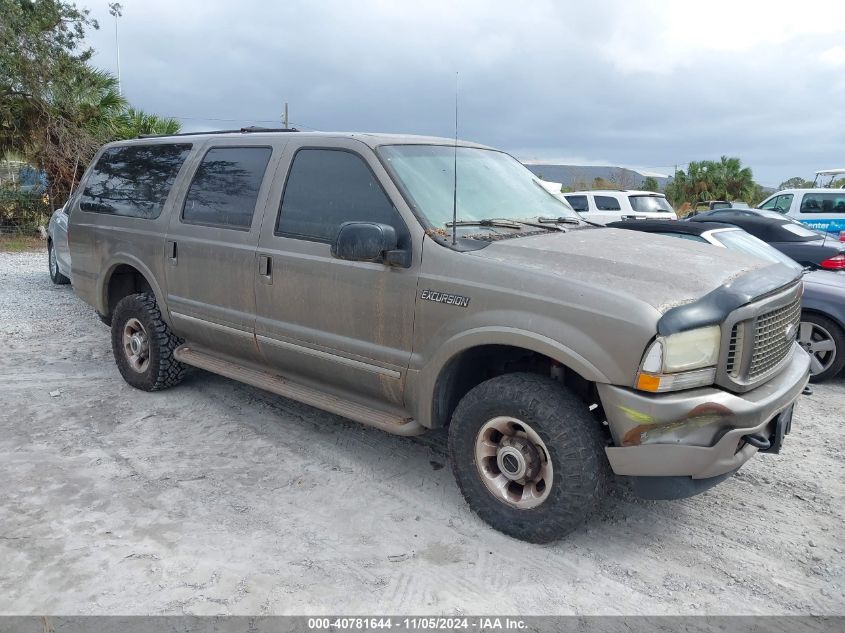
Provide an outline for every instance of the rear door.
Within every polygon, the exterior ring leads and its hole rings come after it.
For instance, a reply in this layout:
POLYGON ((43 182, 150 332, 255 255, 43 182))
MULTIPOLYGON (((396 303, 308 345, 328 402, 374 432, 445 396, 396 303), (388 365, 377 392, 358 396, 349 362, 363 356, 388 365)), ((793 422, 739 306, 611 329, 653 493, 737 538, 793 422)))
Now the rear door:
POLYGON ((845 189, 838 191, 822 190, 818 192, 812 191, 803 193, 797 210, 796 219, 816 230, 829 233, 838 238, 841 231, 845 231, 845 189))
POLYGON ((402 405, 405 375, 412 350, 414 311, 420 252, 412 247, 411 232, 397 209, 401 197, 370 148, 351 139, 315 139, 285 156, 282 166, 291 165, 282 190, 281 182, 265 219, 259 245, 255 290, 257 306, 256 339, 264 358, 281 374, 376 402, 402 405), (399 248, 412 250, 412 262, 408 268, 390 267, 382 263, 345 261, 333 257, 329 248, 341 222, 370 221, 393 225, 399 238, 399 248))
POLYGON ((258 238, 271 179, 268 175, 281 153, 282 144, 264 139, 239 139, 210 140, 197 156, 191 177, 183 182, 179 205, 172 215, 165 242, 166 294, 174 331, 188 341, 236 358, 260 360, 254 341, 255 299, 253 286, 258 238))

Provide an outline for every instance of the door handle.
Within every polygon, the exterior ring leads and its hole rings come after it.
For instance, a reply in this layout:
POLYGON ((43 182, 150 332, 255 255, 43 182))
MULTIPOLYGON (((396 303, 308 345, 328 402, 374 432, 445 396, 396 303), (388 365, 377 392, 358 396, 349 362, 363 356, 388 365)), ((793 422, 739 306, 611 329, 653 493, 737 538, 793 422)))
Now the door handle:
POLYGON ((258 263, 258 274, 264 284, 272 285, 272 257, 268 255, 259 254, 258 263))
POLYGON ((167 256, 168 260, 171 265, 177 265, 177 245, 176 241, 171 240, 167 240, 166 243, 167 256))

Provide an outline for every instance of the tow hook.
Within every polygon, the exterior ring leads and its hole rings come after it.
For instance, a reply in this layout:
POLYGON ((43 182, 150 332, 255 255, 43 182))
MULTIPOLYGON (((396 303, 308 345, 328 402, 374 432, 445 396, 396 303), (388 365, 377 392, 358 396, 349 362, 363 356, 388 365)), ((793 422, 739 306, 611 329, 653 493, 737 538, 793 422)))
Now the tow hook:
POLYGON ((745 442, 757 448, 758 450, 763 451, 767 450, 771 448, 771 444, 770 440, 759 435, 755 434, 749 434, 742 437, 745 442))

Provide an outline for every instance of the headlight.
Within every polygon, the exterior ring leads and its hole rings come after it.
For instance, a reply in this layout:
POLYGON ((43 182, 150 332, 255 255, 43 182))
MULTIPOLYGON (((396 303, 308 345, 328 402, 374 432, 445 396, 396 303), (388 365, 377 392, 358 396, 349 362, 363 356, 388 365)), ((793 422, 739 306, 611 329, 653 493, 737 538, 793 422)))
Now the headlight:
POLYGON ((715 366, 718 359, 721 337, 721 329, 715 325, 657 338, 646 351, 635 385, 637 389, 654 392, 662 392, 683 389, 712 384, 715 379, 715 366))

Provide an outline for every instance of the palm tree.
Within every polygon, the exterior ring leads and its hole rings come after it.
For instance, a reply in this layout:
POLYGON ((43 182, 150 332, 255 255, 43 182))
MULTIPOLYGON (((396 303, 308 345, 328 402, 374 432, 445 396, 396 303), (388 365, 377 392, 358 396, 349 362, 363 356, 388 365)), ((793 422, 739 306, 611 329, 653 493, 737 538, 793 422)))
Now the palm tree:
POLYGON ((722 156, 719 162, 715 164, 717 171, 717 181, 725 200, 744 200, 748 201, 754 196, 754 183, 752 169, 742 166, 740 158, 722 156))
POLYGON ((166 135, 177 134, 181 129, 181 124, 176 119, 164 117, 142 111, 133 107, 129 107, 124 113, 122 123, 122 128, 120 134, 121 138, 135 138, 141 135, 153 134, 154 135, 166 135))

